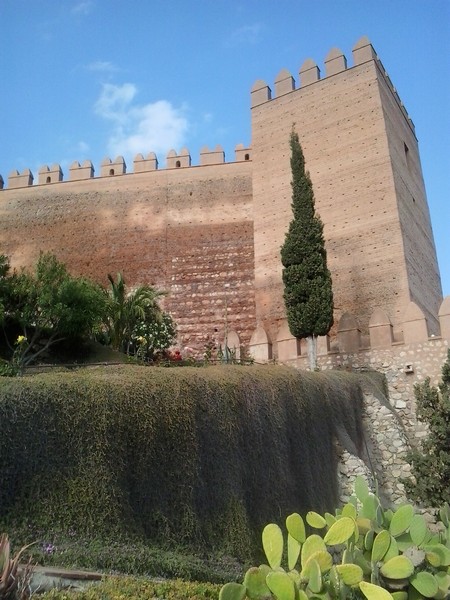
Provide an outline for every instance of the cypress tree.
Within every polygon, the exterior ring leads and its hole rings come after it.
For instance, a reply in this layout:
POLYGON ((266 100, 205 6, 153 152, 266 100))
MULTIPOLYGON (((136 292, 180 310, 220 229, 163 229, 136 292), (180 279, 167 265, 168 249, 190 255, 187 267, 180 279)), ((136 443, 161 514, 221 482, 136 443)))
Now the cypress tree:
POLYGON ((316 369, 316 358, 317 336, 327 334, 333 323, 333 299, 331 275, 327 267, 327 263, 322 221, 316 212, 313 189, 309 174, 305 169, 304 157, 297 133, 292 129, 290 140, 292 182, 292 204, 293 218, 289 226, 285 241, 281 249, 281 258, 283 266, 284 299, 289 327, 293 336, 307 339, 310 368, 316 369))

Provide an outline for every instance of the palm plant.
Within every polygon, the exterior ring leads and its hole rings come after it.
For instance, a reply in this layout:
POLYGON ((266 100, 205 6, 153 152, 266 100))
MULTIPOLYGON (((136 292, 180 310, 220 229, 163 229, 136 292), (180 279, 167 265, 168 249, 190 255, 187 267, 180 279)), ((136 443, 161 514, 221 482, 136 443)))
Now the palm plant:
POLYGON ((111 287, 107 291, 107 305, 104 324, 108 338, 112 348, 122 352, 129 353, 133 332, 139 322, 145 321, 149 323, 162 320, 163 312, 157 301, 166 293, 157 290, 153 287, 148 285, 139 286, 133 291, 128 291, 122 274, 118 272, 116 282, 110 273, 108 279, 111 287))

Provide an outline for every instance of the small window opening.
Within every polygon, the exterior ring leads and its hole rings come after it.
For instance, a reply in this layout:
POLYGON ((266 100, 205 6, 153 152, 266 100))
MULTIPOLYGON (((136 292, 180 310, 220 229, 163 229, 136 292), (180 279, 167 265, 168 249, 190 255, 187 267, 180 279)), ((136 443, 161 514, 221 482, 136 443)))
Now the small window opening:
POLYGON ((246 162, 247 161, 251 158, 250 157, 249 154, 245 154, 244 158, 246 162))
POLYGON ((51 178, 49 175, 46 179, 46 183, 49 184, 47 183, 51 183, 51 178))
POLYGON ((110 169, 109 174, 110 176, 114 176, 115 172, 114 174, 114 169, 110 169))
POLYGON ((178 160, 177 160, 175 165, 177 169, 178 168, 181 167, 181 162, 178 160))
POLYGON ((411 161, 410 152, 408 147, 405 142, 404 145, 404 149, 406 162, 408 169, 412 170, 411 169, 411 161))

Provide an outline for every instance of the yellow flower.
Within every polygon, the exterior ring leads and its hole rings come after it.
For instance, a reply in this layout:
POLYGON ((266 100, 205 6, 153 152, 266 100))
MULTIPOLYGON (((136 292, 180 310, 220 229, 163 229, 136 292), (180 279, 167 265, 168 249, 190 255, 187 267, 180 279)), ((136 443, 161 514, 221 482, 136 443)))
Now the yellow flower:
POLYGON ((20 344, 24 343, 27 339, 26 336, 20 335, 17 337, 16 344, 20 344))

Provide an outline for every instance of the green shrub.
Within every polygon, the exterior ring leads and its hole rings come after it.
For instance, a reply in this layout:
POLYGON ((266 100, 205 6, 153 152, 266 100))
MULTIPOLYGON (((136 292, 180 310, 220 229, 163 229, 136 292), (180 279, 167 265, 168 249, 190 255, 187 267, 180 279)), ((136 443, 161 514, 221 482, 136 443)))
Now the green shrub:
POLYGON ((3 359, 0 359, 0 377, 13 377, 17 376, 20 372, 20 369, 15 365, 11 362, 3 359))
POLYGON ((93 586, 86 591, 76 592, 53 590, 40 596, 44 600, 125 600, 152 600, 156 599, 163 600, 214 600, 218 598, 220 586, 214 584, 190 582, 185 582, 180 580, 168 581, 152 581, 127 577, 109 577, 97 585, 93 586))
POLYGON ((411 450, 406 457, 412 466, 411 473, 413 477, 403 480, 408 496, 414 500, 427 506, 438 507, 450 498, 450 349, 442 369, 442 381, 438 387, 431 386, 428 377, 423 383, 415 385, 415 396, 417 403, 417 417, 426 424, 428 429, 428 434, 418 447, 411 450))
POLYGON ((239 557, 252 556, 258 531, 267 522, 293 510, 332 509, 337 505, 337 460, 334 441, 336 430, 344 428, 357 447, 362 445, 362 394, 357 380, 348 373, 303 373, 282 367, 223 367, 164 369, 126 365, 61 373, 46 373, 18 379, 3 379, 0 391, 0 457, 0 518, 7 527, 19 527, 23 522, 40 531, 74 531, 78 537, 135 537, 163 547, 189 546, 203 551, 214 549, 239 557))
POLYGON ((277 524, 269 524, 263 529, 262 540, 268 564, 250 568, 246 573, 243 584, 228 583, 221 589, 220 600, 271 600, 306 600, 310 598, 334 599, 403 600, 424 598, 448 599, 450 592, 450 508, 448 504, 440 511, 441 526, 436 532, 430 531, 423 515, 415 514, 412 504, 404 504, 393 510, 384 510, 378 497, 370 492, 363 478, 357 478, 355 485, 356 496, 333 516, 330 512, 323 515, 310 511, 306 516, 307 525, 315 532, 307 536, 304 520, 297 512, 286 518, 287 538, 287 553, 282 531, 277 524), (283 558, 287 558, 285 568, 281 567, 283 558))

